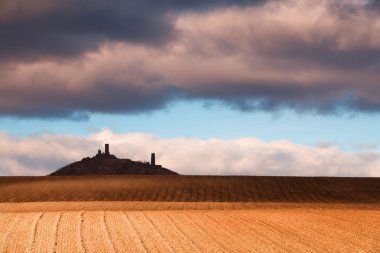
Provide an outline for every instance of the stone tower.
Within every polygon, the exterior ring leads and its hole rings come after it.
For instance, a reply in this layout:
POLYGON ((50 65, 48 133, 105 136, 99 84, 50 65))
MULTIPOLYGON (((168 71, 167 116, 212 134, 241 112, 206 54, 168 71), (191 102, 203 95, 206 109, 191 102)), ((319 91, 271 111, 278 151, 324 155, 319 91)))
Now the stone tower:
POLYGON ((109 149, 109 144, 105 144, 105 154, 108 155, 110 154, 109 149))
POLYGON ((155 166, 155 153, 151 153, 151 165, 155 166))

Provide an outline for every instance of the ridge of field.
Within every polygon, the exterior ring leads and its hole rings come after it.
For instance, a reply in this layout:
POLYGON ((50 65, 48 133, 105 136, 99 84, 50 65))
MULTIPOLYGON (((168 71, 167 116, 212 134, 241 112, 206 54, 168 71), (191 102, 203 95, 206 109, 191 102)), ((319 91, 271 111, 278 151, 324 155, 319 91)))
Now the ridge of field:
POLYGON ((297 209, 303 209, 307 208, 317 210, 326 210, 330 209, 339 210, 375 210, 380 211, 380 204, 368 204, 326 203, 280 203, 258 202, 169 202, 147 201, 59 201, 55 202, 18 202, 0 203, 0 213, 16 213, 39 212, 53 212, 86 211, 164 211, 168 210, 185 211, 194 211, 199 210, 203 211, 210 210, 254 210, 271 209, 275 210, 284 209, 288 210, 297 209))
POLYGON ((304 208, 298 209, 280 209, 201 211, 96 211, 9 213, 0 213, 0 252, 159 252, 380 252, 380 227, 377 223, 380 219, 380 210, 340 210, 304 208))
POLYGON ((319 177, 266 177, 244 176, 160 176, 73 176, 51 177, 0 177, 0 202, 35 202, 76 201, 149 201, 172 202, 252 202, 297 203, 367 203, 380 204, 380 178, 341 178, 319 177))

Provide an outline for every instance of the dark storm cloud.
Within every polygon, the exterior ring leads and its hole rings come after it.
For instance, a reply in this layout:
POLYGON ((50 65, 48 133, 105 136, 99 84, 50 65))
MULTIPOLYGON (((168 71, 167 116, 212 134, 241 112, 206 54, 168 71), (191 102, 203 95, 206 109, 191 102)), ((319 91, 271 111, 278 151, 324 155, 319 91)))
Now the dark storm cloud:
POLYGON ((157 45, 172 39, 175 35, 173 25, 177 13, 183 11, 199 10, 223 6, 240 5, 246 5, 259 1, 225 1, 221 0, 203 1, 188 1, 184 0, 172 1, 165 1, 143 0, 137 1, 129 0, 125 1, 119 0, 108 1, 104 0, 97 0, 93 1, 87 0, 53 0, 49 1, 41 0, 32 1, 23 0, 19 1, 5 0, 0 3, 0 58, 23 59, 34 59, 45 56, 62 57, 73 56, 87 51, 96 49, 103 43, 107 41, 117 41, 157 45))
POLYGON ((321 85, 309 87, 297 87, 291 84, 283 84, 278 86, 247 83, 245 85, 227 84, 223 84, 219 83, 217 92, 211 86, 207 87, 207 85, 202 86, 202 90, 198 90, 192 97, 209 101, 210 105, 221 103, 229 107, 243 112, 262 111, 270 111, 274 112, 286 109, 292 109, 300 113, 333 114, 339 114, 346 111, 378 112, 380 108, 380 103, 370 103, 364 99, 359 98, 354 94, 347 91, 342 87, 323 84, 321 85), (233 85, 233 90, 230 89, 233 85))
POLYGON ((106 85, 98 84, 89 89, 77 93, 68 91, 64 89, 59 89, 39 88, 35 90, 29 90, 26 92, 21 89, 17 91, 13 90, 7 94, 2 90, 2 97, 7 96, 7 100, 3 99, 0 103, 0 115, 6 115, 30 118, 36 117, 49 118, 65 118, 80 121, 87 120, 89 116, 88 112, 113 113, 121 113, 125 112, 132 113, 138 113, 162 109, 166 107, 169 103, 179 99, 183 99, 189 96, 186 92, 176 87, 167 86, 149 91, 142 91, 136 88, 130 86, 110 87, 106 85))
POLYGON ((380 112, 380 26, 380 14, 375 1, 357 0, 325 0, 213 1, 160 1, 146 0, 140 1, 38 0, 32 1, 8 0, 0 2, 0 114, 27 117, 69 118, 84 121, 91 112, 112 113, 137 113, 160 109, 178 100, 193 100, 216 101, 241 111, 267 110, 272 111, 290 108, 300 112, 337 113, 343 111, 380 112))

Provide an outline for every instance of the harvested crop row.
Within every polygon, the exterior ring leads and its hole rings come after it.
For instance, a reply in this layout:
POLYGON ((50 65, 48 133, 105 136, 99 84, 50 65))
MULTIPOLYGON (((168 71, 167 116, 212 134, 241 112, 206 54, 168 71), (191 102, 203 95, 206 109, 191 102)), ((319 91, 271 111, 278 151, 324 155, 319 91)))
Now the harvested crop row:
POLYGON ((35 236, 31 245, 30 252, 54 252, 54 247, 55 247, 57 227, 61 214, 57 212, 55 213, 44 213, 41 217, 39 221, 36 225, 36 229, 35 236))
POLYGON ((87 252, 93 252, 97 251, 104 252, 111 252, 115 251, 114 249, 113 242, 112 242, 108 231, 105 224, 104 212, 94 211, 96 212, 85 212, 83 216, 83 226, 81 231, 82 233, 82 237, 84 241, 84 246, 87 252))
POLYGON ((147 252, 146 248, 141 239, 141 238, 127 217, 123 212, 105 212, 105 223, 110 235, 111 239, 114 243, 114 247, 116 252, 147 252))
POLYGON ((29 213, 0 213, 0 252, 159 252, 276 252, 280 251, 303 252, 315 251, 320 252, 333 252, 337 251, 356 252, 379 252, 380 225, 380 210, 354 210, 294 209, 282 209, 232 210, 216 210, 132 211, 105 211, 29 213))
POLYGON ((0 252, 5 252, 7 246, 7 242, 9 241, 12 232, 15 228, 17 224, 25 215, 26 214, 2 214, 0 215, 2 223, 2 226, 0 226, 0 252))
MULTIPOLYGON (((160 233, 163 237, 170 241, 178 241, 182 243, 171 244, 175 252, 200 252, 199 247, 190 240, 185 231, 186 227, 182 229, 177 226, 168 218, 168 216, 161 212, 151 212, 144 215, 153 225, 160 233)), ((180 217, 177 216, 176 219, 180 220, 180 217)), ((182 222, 180 227, 184 225, 182 222)))
POLYGON ((227 230, 229 229, 226 227, 220 227, 217 223, 213 222, 204 214, 198 216, 196 213, 190 213, 188 216, 196 225, 210 235, 215 242, 220 245, 227 251, 233 250, 238 248, 245 249, 244 245, 242 243, 239 238, 241 236, 234 234, 229 234, 227 230))
POLYGON ((56 236, 56 243, 55 252, 84 252, 81 229, 82 225, 83 213, 81 212, 63 212, 61 216, 57 227, 57 231, 54 235, 56 236))
POLYGON ((133 227, 139 236, 141 240, 147 251, 152 252, 174 252, 174 250, 170 243, 163 236, 145 216, 144 212, 128 212, 126 214, 133 227))
POLYGON ((208 229, 205 230, 204 226, 199 226, 191 219, 186 214, 186 212, 178 212, 178 215, 174 217, 166 212, 165 216, 173 222, 178 229, 182 231, 182 232, 192 243, 196 245, 199 250, 203 252, 207 251, 208 252, 227 252, 226 248, 215 240, 208 229))
POLYGON ((9 234, 7 240, 3 242, 3 248, 1 252, 15 252, 17 251, 22 252, 26 252, 30 250, 31 244, 35 237, 35 227, 37 222, 40 218, 42 214, 40 213, 27 213, 19 217, 14 217, 17 221, 13 224, 12 229, 9 234))
MULTIPOLYGON (((293 239, 312 249, 318 248, 325 252, 330 251, 331 247, 335 247, 343 251, 354 252, 359 252, 364 248, 372 248, 376 246, 372 244, 368 244, 372 236, 362 234, 363 231, 369 232, 368 227, 363 228, 364 222, 361 226, 361 231, 352 226, 348 223, 336 226, 336 222, 340 216, 345 215, 345 212, 332 211, 327 213, 322 210, 317 213, 293 210, 295 211, 281 212, 280 216, 278 211, 264 211, 257 213, 254 218, 249 212, 242 212, 238 219, 249 224, 254 224, 260 227, 262 232, 265 229, 269 229, 272 235, 281 235, 286 234, 286 239, 283 244, 289 243, 294 246, 293 239)), ((374 235, 378 236, 380 231, 378 228, 374 235)), ((346 220, 349 220, 349 212, 347 212, 346 220)), ((372 222, 376 222, 374 219, 372 222)))

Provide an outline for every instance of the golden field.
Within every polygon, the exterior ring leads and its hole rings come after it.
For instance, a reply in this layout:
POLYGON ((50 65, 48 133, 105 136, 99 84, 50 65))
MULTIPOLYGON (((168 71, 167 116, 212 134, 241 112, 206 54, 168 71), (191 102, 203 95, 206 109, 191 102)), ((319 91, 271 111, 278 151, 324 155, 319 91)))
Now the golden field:
POLYGON ((0 178, 0 252, 380 252, 380 210, 379 179, 318 178, 234 177, 177 177, 113 176, 109 177, 74 177, 56 178, 44 177, 0 178))
POLYGON ((380 248, 380 210, 362 210, 298 208, 265 208, 252 210, 181 210, 159 211, 86 211, 7 213, 0 213, 0 252, 256 252, 374 252, 378 252, 380 248))

